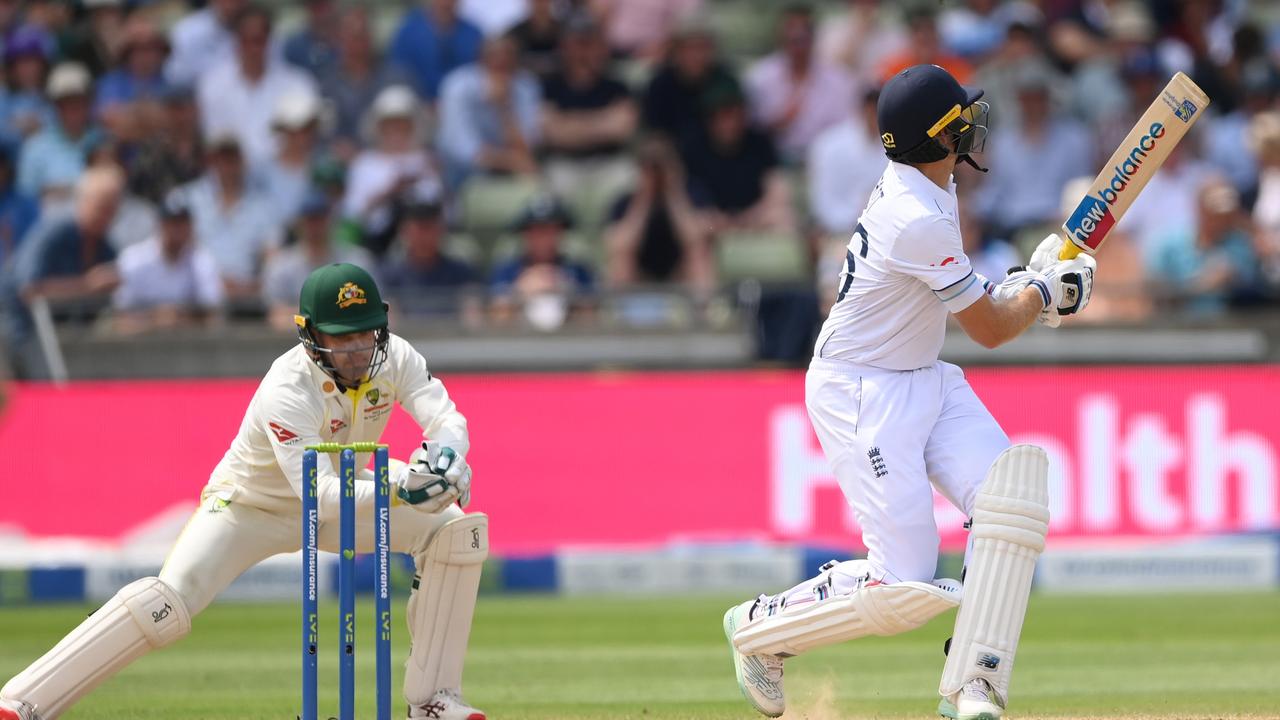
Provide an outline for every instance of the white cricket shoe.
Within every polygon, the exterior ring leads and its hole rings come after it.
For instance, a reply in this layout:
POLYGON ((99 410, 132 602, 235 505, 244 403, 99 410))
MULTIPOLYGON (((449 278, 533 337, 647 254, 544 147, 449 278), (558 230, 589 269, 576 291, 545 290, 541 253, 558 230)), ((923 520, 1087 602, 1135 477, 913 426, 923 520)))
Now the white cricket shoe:
POLYGON ((987 680, 982 678, 976 678, 967 682, 957 694, 941 699, 938 710, 939 714, 952 720, 1000 720, 1004 710, 1004 703, 987 680))
POLYGON ((425 719, 434 720, 487 720, 484 712, 468 705, 461 697, 460 691, 453 689, 443 689, 438 691, 427 704, 409 708, 408 719, 413 720, 425 719))
POLYGON ((743 696, 758 712, 769 717, 779 717, 785 712, 785 698, 783 686, 783 658, 771 655, 742 654, 734 645, 733 637, 737 629, 748 622, 751 610, 757 601, 751 600, 731 608, 724 614, 723 627, 731 649, 737 681, 743 696))
POLYGON ((0 699, 0 720, 42 720, 36 713, 33 707, 26 703, 13 700, 0 699))

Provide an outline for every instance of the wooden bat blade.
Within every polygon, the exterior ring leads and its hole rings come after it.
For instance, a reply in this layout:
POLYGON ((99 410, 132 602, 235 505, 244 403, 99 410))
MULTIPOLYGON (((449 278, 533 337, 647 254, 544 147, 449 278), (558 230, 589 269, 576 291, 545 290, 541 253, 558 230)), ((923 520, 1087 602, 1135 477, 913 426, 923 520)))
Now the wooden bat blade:
POLYGON ((1082 252, 1093 254, 1097 252, 1112 229, 1204 110, 1211 100, 1185 73, 1177 72, 1139 119, 1091 185, 1088 192, 1062 226, 1064 243, 1060 258, 1069 260, 1082 252))

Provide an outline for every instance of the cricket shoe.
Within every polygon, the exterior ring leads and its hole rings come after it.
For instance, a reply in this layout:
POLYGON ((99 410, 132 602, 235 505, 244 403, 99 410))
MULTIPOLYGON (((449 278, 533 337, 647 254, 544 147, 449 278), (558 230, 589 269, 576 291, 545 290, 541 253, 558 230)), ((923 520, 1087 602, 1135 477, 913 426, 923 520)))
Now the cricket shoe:
POLYGON ((1004 703, 986 679, 976 678, 967 682, 958 693, 942 699, 937 710, 941 716, 954 720, 1001 720, 1004 708, 1004 703))
POLYGON ((486 715, 482 711, 470 706, 463 700, 459 691, 455 689, 443 689, 436 692, 430 701, 424 705, 409 708, 408 720, 486 720, 486 715))
POLYGON ((36 714, 35 710, 29 704, 17 701, 0 699, 0 720, 41 720, 40 716, 36 714))
POLYGON ((731 608, 724 614, 723 627, 731 649, 738 685, 744 697, 758 712, 769 717, 779 717, 785 712, 785 698, 783 686, 783 659, 774 655, 744 654, 737 650, 733 640, 736 630, 749 622, 751 610, 759 600, 751 600, 731 608))

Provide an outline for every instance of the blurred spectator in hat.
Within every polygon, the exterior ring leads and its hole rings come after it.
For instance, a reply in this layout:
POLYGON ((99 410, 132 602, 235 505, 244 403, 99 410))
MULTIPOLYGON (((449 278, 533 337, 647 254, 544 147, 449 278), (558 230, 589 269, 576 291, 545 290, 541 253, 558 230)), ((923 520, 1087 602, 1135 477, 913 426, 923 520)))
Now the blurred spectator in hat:
POLYGON ((876 111, 879 91, 873 88, 864 92, 852 103, 843 120, 820 134, 809 149, 807 165, 810 211, 820 230, 844 247, 852 233, 873 189, 878 182, 888 162, 880 138, 876 111))
POLYGON ((276 134, 276 151, 273 157, 261 163, 255 170, 263 184, 272 206, 277 210, 280 224, 285 225, 292 221, 311 186, 310 167, 318 152, 322 109, 320 97, 310 90, 297 90, 286 93, 279 98, 273 116, 273 128, 276 134))
POLYGON ((351 263, 363 268, 374 270, 377 263, 370 254, 361 248, 335 242, 332 232, 333 205, 324 192, 314 189, 306 195, 292 229, 292 242, 273 254, 267 263, 263 272, 262 295, 268 309, 268 320, 273 328, 286 331, 296 329, 293 319, 297 309, 298 296, 307 277, 316 268, 333 263, 351 263))
POLYGON ((521 239, 519 255, 496 265, 491 276, 492 315, 497 322, 509 322, 515 319, 518 310, 523 310, 523 319, 538 330, 552 330, 562 326, 573 312, 586 310, 594 287, 593 273, 587 266, 569 257, 562 246, 563 236, 572 223, 566 209, 552 195, 539 195, 530 200, 516 223, 521 239))
POLYGON ((1221 315, 1228 307, 1255 304, 1260 297, 1261 281, 1258 257, 1239 203, 1239 194, 1231 183, 1222 178, 1211 178, 1201 187, 1197 200, 1197 217, 1194 225, 1170 233, 1159 240, 1148 267, 1151 277, 1163 291, 1161 295, 1194 315, 1205 316, 1221 315))
POLYGON ((627 57, 655 63, 662 58, 668 40, 684 22, 702 12, 704 4, 703 0, 598 0, 593 6, 602 15, 610 43, 616 52, 627 57))
MULTIPOLYGON (((316 158, 311 167, 311 185, 329 198, 332 207, 341 209, 346 192, 346 165, 338 158, 330 153, 316 158)), ((358 222, 340 211, 333 214, 331 220, 334 238, 349 245, 363 245, 363 232, 358 222)))
POLYGON ((91 122, 92 80, 85 66, 75 63, 61 63, 49 75, 46 92, 55 109, 55 120, 24 144, 20 155, 18 171, 18 186, 25 193, 40 198, 42 204, 63 202, 70 198, 84 165, 86 153, 98 140, 100 132, 91 122))
POLYGON ((530 0, 529 15, 511 30, 510 34, 517 42, 520 48, 520 64, 545 80, 559 67, 560 34, 563 26, 555 10, 556 0, 530 0))
POLYGON ((902 51, 908 40, 897 18, 897 4, 878 0, 845 0, 841 10, 827 16, 820 25, 818 36, 818 55, 827 61, 848 68, 863 84, 881 84, 877 72, 886 59, 902 51))
POLYGON ((1280 296, 1280 112, 1269 111, 1256 114, 1252 119, 1248 131, 1249 149, 1256 155, 1259 165, 1258 189, 1251 216, 1257 229, 1257 248, 1263 274, 1275 298, 1280 296))
POLYGON ((856 89, 852 73, 817 56, 814 47, 814 11, 807 5, 791 4, 782 11, 777 28, 777 51, 751 65, 745 77, 754 119, 775 137, 783 157, 796 164, 802 161, 809 145, 819 133, 843 119, 852 105, 856 89))
POLYGON ((671 146, 663 140, 648 139, 639 150, 640 173, 635 189, 618 198, 613 207, 605 234, 605 271, 607 282, 614 287, 663 282, 680 283, 704 295, 714 289, 715 275, 709 235, 687 192, 684 171, 671 146))
POLYGON ((714 38, 706 22, 695 16, 683 22, 672 38, 666 59, 657 69, 646 89, 642 103, 642 120, 645 127, 663 134, 671 141, 677 141, 688 133, 696 131, 702 126, 703 111, 702 100, 708 88, 735 82, 736 78, 728 67, 719 57, 714 38))
POLYGON ((113 297, 113 325, 117 333, 131 334, 218 320, 224 299, 224 293, 216 262, 208 251, 195 243, 190 204, 183 190, 175 188, 160 204, 160 223, 158 232, 142 241, 131 245, 121 252, 117 261, 120 283, 113 297))
POLYGON ((1043 18, 1038 11, 1027 7, 1023 14, 1013 19, 1004 31, 1003 40, 996 50, 976 70, 972 84, 985 92, 983 98, 993 109, 998 108, 1000 128, 1015 125, 1018 121, 1017 87, 1021 77, 1032 69, 1049 77, 1051 99, 1057 107, 1068 108, 1072 99, 1067 78, 1059 78, 1042 48, 1043 18))
POLYGON ((405 205, 403 219, 399 226, 395 243, 382 264, 382 287, 396 298, 395 306, 402 314, 418 316, 457 316, 464 303, 462 289, 479 281, 476 270, 469 264, 445 252, 446 229, 441 205, 435 201, 411 199, 405 205))
POLYGON ((233 299, 257 295, 262 268, 266 260, 281 242, 281 230, 277 212, 266 195, 250 184, 250 179, 239 141, 235 135, 228 133, 215 134, 206 142, 207 170, 200 178, 185 186, 190 202, 197 242, 213 255, 229 297, 233 299))
POLYGON ((39 216, 39 206, 34 199, 18 190, 15 183, 15 165, 17 146, 11 143, 0 142, 0 268, 4 267, 39 216))
POLYGON ((193 90, 189 87, 167 86, 163 92, 155 121, 132 147, 128 164, 129 186, 133 192, 156 204, 172 189, 194 180, 204 172, 205 155, 197 105, 193 90))
POLYGON ((627 144, 636 132, 638 121, 637 107, 627 87, 608 72, 608 49, 600 27, 588 14, 578 12, 567 21, 561 43, 561 68, 543 82, 542 125, 546 175, 552 190, 563 198, 585 187, 594 188, 612 196, 634 176, 634 166, 625 152, 627 144))
POLYGON ((170 34, 172 52, 167 61, 165 69, 166 78, 173 84, 181 86, 194 86, 201 77, 214 68, 233 59, 236 52, 236 44, 233 26, 235 19, 248 4, 248 0, 208 0, 204 7, 182 17, 173 27, 170 34))
POLYGON ((45 94, 49 62, 53 49, 53 39, 34 26, 24 25, 16 30, 5 39, 3 53, 5 76, 4 88, 0 90, 0 137, 8 141, 20 143, 54 121, 54 111, 45 94))
POLYGON ((454 70, 479 59, 484 39, 480 29, 457 14, 457 0, 418 0, 418 4, 406 13, 391 42, 388 54, 389 59, 412 73, 415 79, 415 88, 421 97, 434 103, 440 93, 445 76, 454 70))
MULTIPOLYGON (((1280 57, 1273 58, 1268 56, 1267 43, 1263 30, 1252 22, 1246 22, 1235 29, 1232 38, 1232 50, 1230 58, 1218 70, 1218 77, 1222 83, 1220 95, 1209 95, 1213 99, 1216 113, 1229 113, 1244 101, 1247 78, 1251 73, 1259 72, 1259 68, 1270 67, 1274 68, 1280 57)), ((1209 89, 1203 88, 1207 95, 1209 89)))
POLYGON ((78 7, 74 7, 72 23, 59 37, 60 60, 77 62, 85 66, 94 78, 99 78, 114 66, 119 53, 119 45, 124 35, 123 28, 125 21, 125 0, 80 0, 78 7))
POLYGON ((163 75, 163 64, 168 51, 168 43, 165 37, 144 13, 135 13, 126 22, 118 51, 120 60, 118 67, 104 75, 98 83, 95 106, 104 126, 117 138, 133 140, 142 138, 155 122, 140 116, 145 113, 157 114, 167 88, 163 75))
POLYGON ((352 162, 346 177, 345 196, 342 203, 342 215, 359 223, 367 247, 377 254, 383 253, 394 236, 399 210, 399 198, 412 189, 422 198, 439 198, 442 192, 440 178, 432 159, 424 148, 424 130, 422 126, 422 112, 418 98, 408 86, 394 84, 379 93, 370 110, 372 141, 369 148, 359 153, 352 162))
POLYGON ((1019 231, 1041 224, 1056 225, 1061 223, 1058 200, 1065 183, 1072 178, 1095 171, 1093 146, 1087 130, 1073 119, 1058 112, 1051 101, 1050 88, 1052 77, 1042 68, 1028 65, 1017 82, 1018 126, 1003 130, 999 143, 990 143, 984 156, 990 162, 990 173, 976 198, 976 209, 992 233, 1017 242, 1019 231))
POLYGON ((507 33, 529 14, 529 0, 458 0, 458 14, 481 30, 486 38, 507 33))
POLYGON ((437 143, 445 167, 447 185, 457 188, 472 172, 533 175, 538 171, 534 151, 540 140, 540 112, 541 92, 536 77, 519 66, 518 49, 513 38, 501 35, 485 41, 481 60, 450 73, 442 86, 439 106, 440 122, 437 143))
POLYGON ((46 378, 50 373, 34 337, 35 330, 29 307, 34 302, 49 302, 55 318, 92 316, 100 306, 99 299, 115 288, 119 280, 115 264, 116 254, 108 236, 123 187, 123 173, 115 167, 95 167, 79 176, 76 188, 74 211, 70 214, 45 218, 32 229, 5 270, 0 290, 0 317, 15 368, 22 378, 46 378))
POLYGON ((198 79, 197 94, 203 127, 206 133, 233 132, 239 139, 242 151, 252 163, 270 156, 275 148, 272 133, 272 116, 280 97, 293 92, 316 91, 314 82, 305 71, 297 69, 270 53, 273 22, 270 12, 258 5, 249 5, 235 17, 233 28, 235 35, 235 53, 232 58, 212 68, 198 79))
POLYGON ((362 144, 361 128, 366 113, 381 92, 392 85, 412 85, 412 79, 408 72, 394 63, 381 57, 374 41, 368 9, 359 5, 350 5, 341 10, 337 38, 338 56, 330 68, 319 76, 320 91, 331 107, 333 116, 334 151, 345 160, 353 158, 362 144))
POLYGON ((704 99, 705 127, 699 132, 686 134, 680 146, 681 157, 685 160, 691 197, 714 233, 729 230, 764 230, 793 233, 797 230, 792 205, 790 188, 781 173, 778 156, 771 137, 750 124, 745 97, 735 82, 710 89, 704 99))
MULTIPOLYGON (((159 225, 159 218, 155 204, 132 191, 126 180, 125 186, 121 193, 110 234, 114 248, 119 252, 129 245, 142 241, 157 234, 159 225)), ((86 158, 86 168, 107 167, 123 170, 125 153, 122 145, 110 137, 103 136, 90 149, 86 158)))
POLYGON ((318 78, 328 75, 338 63, 341 13, 335 0, 305 0, 303 4, 305 9, 305 24, 286 38, 283 43, 283 56, 286 61, 318 78))
POLYGON ((878 82, 882 84, 904 69, 919 64, 933 64, 944 68, 962 84, 969 83, 974 69, 966 60, 948 51, 943 45, 937 26, 937 11, 927 5, 920 5, 905 11, 905 18, 908 31, 908 43, 898 52, 883 59, 878 71, 878 82))
POLYGON ((1248 126, 1257 114, 1274 108, 1280 95, 1280 71, 1267 63, 1248 67, 1242 77, 1243 98, 1238 107, 1231 112, 1221 115, 1211 114, 1199 124, 1200 132, 1204 134, 1204 156, 1207 161, 1227 176, 1238 191, 1251 197, 1256 192, 1258 167, 1256 157, 1251 153, 1242 151, 1248 145, 1248 126))

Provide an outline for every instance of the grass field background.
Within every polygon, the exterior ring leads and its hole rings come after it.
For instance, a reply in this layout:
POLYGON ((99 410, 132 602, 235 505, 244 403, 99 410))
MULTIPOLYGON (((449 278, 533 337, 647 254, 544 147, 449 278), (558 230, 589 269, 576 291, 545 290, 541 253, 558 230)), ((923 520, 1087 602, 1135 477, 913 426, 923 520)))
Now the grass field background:
MULTIPOLYGON (((1280 593, 1179 596, 1034 596, 1015 673, 1011 717, 1280 718, 1280 593)), ((679 719, 700 720, 756 717, 738 694, 720 626, 721 614, 733 598, 585 599, 485 596, 479 605, 467 665, 466 696, 494 720, 679 719)), ((300 665, 297 608, 290 605, 216 604, 196 619, 193 633, 177 645, 144 658, 103 686, 63 717, 68 720, 293 718, 298 710, 300 665)), ((932 717, 942 660, 941 645, 955 616, 951 612, 922 629, 895 638, 868 638, 825 649, 787 662, 788 718, 932 717)), ((10 677, 54 643, 91 609, 79 606, 0 608, 0 679, 10 677)), ((336 607, 322 604, 322 711, 336 712, 336 607)), ((372 718, 371 607, 361 605, 358 648, 359 718, 372 718)), ((404 717, 399 686, 407 645, 402 606, 396 606, 396 717, 404 717)))

